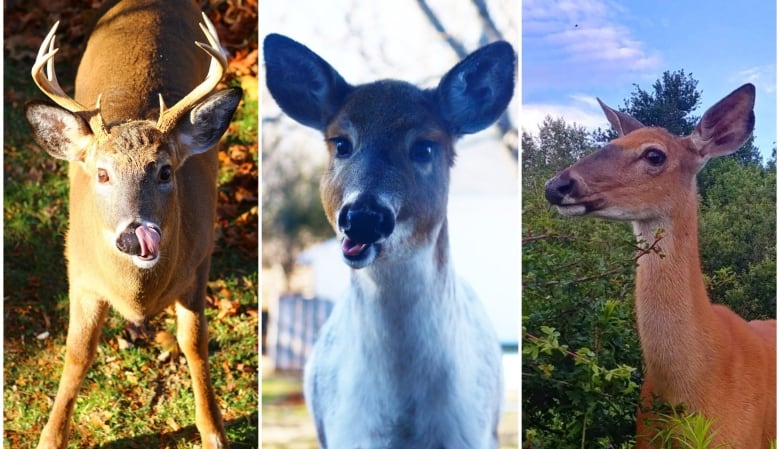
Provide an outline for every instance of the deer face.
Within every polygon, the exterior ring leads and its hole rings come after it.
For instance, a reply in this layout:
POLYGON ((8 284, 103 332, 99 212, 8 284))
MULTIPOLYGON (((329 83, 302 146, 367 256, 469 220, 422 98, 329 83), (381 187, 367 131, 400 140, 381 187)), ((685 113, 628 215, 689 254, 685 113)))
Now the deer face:
MULTIPOLYGON (((233 88, 209 94, 218 84, 227 65, 225 53, 219 43, 213 26, 204 14, 201 27, 209 44, 195 43, 210 56, 209 69, 205 79, 170 108, 166 107, 162 92, 158 92, 160 101, 158 122, 136 120, 141 116, 147 116, 149 111, 135 111, 135 116, 122 117, 122 122, 108 126, 104 123, 98 94, 94 108, 90 108, 65 94, 57 79, 52 58, 57 52, 55 42, 56 23, 41 44, 32 72, 35 83, 58 107, 34 101, 26 105, 25 114, 35 139, 51 156, 77 164, 71 171, 71 200, 86 204, 86 216, 79 217, 81 222, 99 223, 109 244, 130 258, 138 268, 147 269, 155 266, 162 253, 161 245, 170 217, 178 216, 175 173, 188 157, 209 151, 225 131, 240 100, 242 90, 233 88)), ((188 184, 203 182, 197 179, 187 179, 188 184)), ((88 85, 90 73, 83 82, 88 85)))
POLYGON ((638 222, 673 220, 685 208, 695 207, 696 175, 710 158, 734 153, 752 133, 755 120, 753 110, 756 88, 751 84, 746 84, 735 90, 706 111, 690 136, 676 137, 663 128, 645 126, 630 116, 600 103, 607 118, 619 136, 603 148, 569 167, 547 182, 544 195, 563 215, 576 216, 586 215, 615 220, 638 222))
POLYGON ((402 257, 409 249, 432 243, 445 218, 450 165, 453 159, 452 138, 443 122, 437 117, 435 104, 431 95, 409 84, 398 82, 385 81, 359 87, 347 98, 343 107, 326 128, 325 136, 331 161, 322 179, 321 195, 328 219, 342 238, 343 259, 354 268, 366 266, 384 253, 402 257), (398 97, 406 99, 402 105, 397 102, 398 97))
POLYGON ((546 184, 545 197, 555 205, 561 214, 569 216, 589 215, 602 218, 623 221, 658 220, 671 213, 679 201, 688 199, 672 192, 695 192, 695 178, 698 171, 698 154, 684 139, 678 138, 659 128, 640 128, 627 135, 614 140, 599 150, 566 169, 546 184), (654 198, 652 202, 639 199, 654 198))
POLYGON ((284 112, 302 124, 319 130, 325 135, 331 162, 321 182, 321 195, 328 218, 341 238, 343 259, 353 268, 363 268, 378 260, 400 260, 440 243, 447 244, 442 231, 446 218, 449 171, 454 159, 453 142, 461 135, 480 131, 491 124, 502 114, 511 98, 514 86, 515 54, 507 42, 493 43, 474 52, 446 73, 436 89, 422 89, 405 82, 388 80, 355 86, 349 84, 326 62, 306 47, 284 36, 272 34, 266 37, 264 44, 267 84, 270 92, 284 112))
POLYGON ((141 268, 150 268, 159 260, 161 241, 166 232, 171 217, 177 216, 177 208, 174 200, 176 187, 175 176, 179 165, 174 149, 164 136, 151 125, 136 123, 135 125, 125 124, 112 129, 109 140, 81 163, 90 187, 94 191, 95 205, 109 244, 131 257, 135 265, 141 268))

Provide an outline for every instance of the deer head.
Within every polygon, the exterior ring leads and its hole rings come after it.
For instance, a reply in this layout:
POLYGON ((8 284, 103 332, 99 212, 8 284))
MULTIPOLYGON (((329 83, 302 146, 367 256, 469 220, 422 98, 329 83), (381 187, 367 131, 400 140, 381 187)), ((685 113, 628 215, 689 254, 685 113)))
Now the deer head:
POLYGON ((516 56, 507 42, 496 42, 477 50, 452 68, 441 80, 436 88, 424 89, 398 80, 384 80, 358 85, 351 85, 325 61, 306 47, 284 36, 272 34, 265 39, 264 47, 268 89, 283 111, 301 124, 317 129, 324 134, 330 158, 321 183, 321 196, 327 217, 341 239, 344 262, 354 268, 364 268, 379 259, 401 261, 416 253, 419 248, 446 243, 446 233, 440 233, 445 224, 450 170, 455 158, 454 142, 460 136, 482 130, 491 124, 503 113, 513 93, 516 56))
POLYGON ((614 110, 599 101, 609 121, 620 137, 563 171, 546 183, 545 196, 563 215, 574 216, 588 215, 615 220, 640 222, 644 221, 669 222, 681 208, 690 207, 691 200, 695 210, 696 175, 710 158, 733 153, 746 141, 753 129, 755 88, 752 84, 744 84, 706 111, 691 135, 682 137, 674 136, 663 128, 647 127, 625 113, 614 110))

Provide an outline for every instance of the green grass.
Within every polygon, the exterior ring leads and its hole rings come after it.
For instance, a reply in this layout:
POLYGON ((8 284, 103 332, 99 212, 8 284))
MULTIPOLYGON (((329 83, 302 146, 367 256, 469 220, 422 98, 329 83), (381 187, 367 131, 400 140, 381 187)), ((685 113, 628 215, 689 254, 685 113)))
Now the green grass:
MULTIPOLYGON (((67 281, 63 254, 64 234, 67 227, 67 164, 55 160, 33 143, 22 115, 24 101, 40 97, 29 78, 30 61, 20 63, 6 57, 4 76, 4 288, 4 447, 33 448, 47 418, 62 369, 68 312, 67 281), (35 338, 46 331, 49 338, 35 338)), ((83 384, 72 420, 69 448, 190 448, 200 440, 194 425, 194 407, 190 376, 183 356, 175 354, 166 361, 157 360, 163 349, 151 339, 136 341, 131 349, 120 349, 118 343, 123 334, 124 321, 113 310, 104 327, 96 359, 83 384)), ((237 201, 235 217, 222 217, 209 285, 209 352, 212 379, 232 448, 258 448, 258 286, 257 247, 235 237, 256 231, 256 202, 237 201), (222 304, 234 305, 227 313, 220 313, 222 304)), ((257 163, 256 121, 257 99, 248 99, 231 128, 230 142, 254 149, 250 162, 257 163)), ((236 169, 228 163, 220 170, 220 191, 230 193, 229 185, 241 173, 243 186, 252 185, 252 173, 236 169)), ((175 315, 168 310, 147 323, 153 337, 157 331, 175 334, 175 315)), ((72 79, 72 67, 57 65, 59 80, 72 79)))

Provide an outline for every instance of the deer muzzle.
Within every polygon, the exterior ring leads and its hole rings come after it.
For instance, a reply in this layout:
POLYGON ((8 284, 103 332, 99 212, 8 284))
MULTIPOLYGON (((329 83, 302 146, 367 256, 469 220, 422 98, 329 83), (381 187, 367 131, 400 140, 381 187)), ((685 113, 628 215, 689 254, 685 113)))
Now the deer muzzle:
POLYGON ((130 224, 120 232, 116 240, 116 247, 123 253, 132 256, 135 264, 140 268, 151 268, 158 261, 160 254, 160 242, 162 238, 160 227, 154 224, 146 222, 135 222, 130 224))
POLYGON ((354 202, 343 206, 338 215, 338 226, 343 236, 341 249, 345 262, 353 268, 362 268, 372 263, 379 255, 381 251, 381 242, 391 234, 395 227, 395 215, 391 208, 380 203, 374 196, 365 195, 359 197, 354 202))

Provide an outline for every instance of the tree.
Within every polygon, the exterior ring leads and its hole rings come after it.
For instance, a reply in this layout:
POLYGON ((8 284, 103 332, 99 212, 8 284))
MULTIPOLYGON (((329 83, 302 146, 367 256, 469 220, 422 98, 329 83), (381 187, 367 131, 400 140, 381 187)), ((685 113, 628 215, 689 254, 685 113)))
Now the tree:
MULTIPOLYGON (((316 161, 307 161, 303 141, 295 138, 293 133, 274 122, 274 126, 264 126, 262 149, 262 228, 263 232, 262 259, 263 266, 281 265, 288 280, 300 252, 308 246, 333 235, 333 231, 327 221, 318 195, 319 175, 324 167, 316 161)), ((265 125, 273 119, 265 119, 265 125)))
POLYGON ((570 165, 578 159, 593 151, 597 147, 584 127, 573 125, 568 125, 563 119, 546 116, 539 128, 539 136, 537 140, 525 131, 522 135, 522 165, 524 174, 533 172, 532 176, 524 177, 523 188, 527 187, 525 181, 532 182, 551 176, 558 170, 570 165))
POLYGON ((627 113, 647 126, 655 126, 664 127, 673 134, 680 136, 691 134, 700 117, 691 115, 696 110, 700 103, 701 92, 697 90, 698 81, 694 79, 690 73, 686 75, 682 69, 674 72, 665 71, 660 79, 653 84, 651 92, 646 91, 634 83, 635 91, 631 93, 629 99, 624 101, 624 106, 620 110, 627 113))

